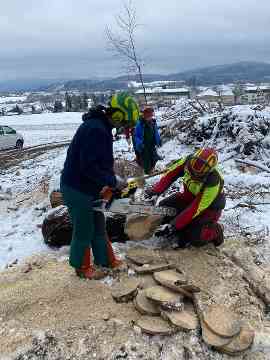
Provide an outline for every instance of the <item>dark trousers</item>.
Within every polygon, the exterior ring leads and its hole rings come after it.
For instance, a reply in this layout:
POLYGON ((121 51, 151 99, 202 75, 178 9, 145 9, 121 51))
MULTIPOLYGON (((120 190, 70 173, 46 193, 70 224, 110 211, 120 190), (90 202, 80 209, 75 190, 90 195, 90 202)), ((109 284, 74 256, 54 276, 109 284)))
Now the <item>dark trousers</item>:
POLYGON ((92 252, 94 257, 95 263, 102 266, 108 266, 107 246, 106 233, 105 218, 103 212, 93 211, 93 202, 94 198, 92 196, 79 192, 72 188, 61 184, 61 191, 63 195, 65 205, 67 206, 72 221, 73 229, 69 261, 71 266, 75 268, 80 268, 83 262, 84 250, 89 247, 92 248, 92 252))
MULTIPOLYGON (((209 242, 213 242, 223 235, 222 227, 217 223, 221 215, 222 211, 218 210, 206 209, 189 224, 179 231, 178 230, 177 234, 179 241, 179 245, 183 245, 190 244, 194 246, 201 246, 205 245, 209 242)), ((179 214, 184 210, 190 205, 185 199, 182 193, 176 193, 166 198, 159 203, 159 206, 170 207, 175 208, 179 214)), ((173 219, 166 218, 165 223, 173 219)))

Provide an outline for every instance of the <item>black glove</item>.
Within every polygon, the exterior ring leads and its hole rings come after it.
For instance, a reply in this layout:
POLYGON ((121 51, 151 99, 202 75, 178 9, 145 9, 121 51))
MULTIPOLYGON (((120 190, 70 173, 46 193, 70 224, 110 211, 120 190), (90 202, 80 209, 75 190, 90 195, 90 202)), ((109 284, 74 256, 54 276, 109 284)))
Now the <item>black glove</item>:
POLYGON ((160 226, 156 232, 155 231, 155 236, 160 237, 164 237, 169 238, 175 235, 176 233, 176 229, 173 225, 169 224, 165 224, 165 225, 160 226))
POLYGON ((144 196, 146 199, 150 199, 155 196, 157 196, 156 192, 154 191, 152 187, 149 187, 145 189, 144 192, 144 196))

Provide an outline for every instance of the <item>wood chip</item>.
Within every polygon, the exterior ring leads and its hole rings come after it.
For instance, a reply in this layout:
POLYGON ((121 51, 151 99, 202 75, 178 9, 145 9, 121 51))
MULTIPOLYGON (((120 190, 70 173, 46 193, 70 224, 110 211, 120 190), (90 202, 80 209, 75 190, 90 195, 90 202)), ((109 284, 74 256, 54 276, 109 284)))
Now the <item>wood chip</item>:
POLYGON ((127 302, 131 300, 136 296, 138 292, 138 288, 140 285, 140 280, 136 279, 128 279, 114 286, 112 290, 112 296, 115 301, 120 303, 123 302, 127 302))
POLYGON ((134 270, 139 274, 148 274, 153 273, 157 271, 165 270, 170 269, 174 267, 174 264, 163 263, 161 264, 148 265, 138 266, 134 267, 134 270))
POLYGON ((186 276, 177 272, 173 270, 166 270, 168 271, 163 271, 155 272, 153 276, 156 281, 160 284, 185 296, 189 298, 192 298, 192 293, 186 289, 192 290, 191 289, 191 285, 188 287, 186 276))
POLYGON ((143 315, 157 316, 160 315, 160 311, 159 307, 149 300, 146 296, 146 290, 141 290, 143 291, 139 291, 135 299, 134 300, 134 305, 137 311, 138 311, 143 315))
POLYGON ((254 330, 249 327, 250 326, 244 325, 241 329, 240 333, 235 337, 233 339, 230 343, 222 347, 218 348, 220 351, 230 355, 236 355, 240 354, 248 349, 252 346, 254 340, 255 334, 254 330))
POLYGON ((203 319, 204 321, 211 331, 220 336, 225 337, 232 337, 238 335, 241 329, 241 323, 238 316, 227 307, 224 305, 210 305, 207 309, 203 314, 203 319))
POLYGON ((158 317, 154 317, 144 316, 137 321, 137 325, 141 328, 142 332, 152 335, 170 335, 176 332, 176 328, 172 327, 168 322, 158 317))

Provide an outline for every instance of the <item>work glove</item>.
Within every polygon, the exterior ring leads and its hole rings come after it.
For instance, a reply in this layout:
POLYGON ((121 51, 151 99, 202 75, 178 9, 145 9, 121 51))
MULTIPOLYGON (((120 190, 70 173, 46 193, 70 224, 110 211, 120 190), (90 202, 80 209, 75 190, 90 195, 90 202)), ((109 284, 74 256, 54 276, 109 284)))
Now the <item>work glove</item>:
POLYGON ((116 189, 121 191, 127 187, 128 185, 127 181, 123 178, 117 175, 115 176, 116 178, 116 185, 115 187, 116 189))
POLYGON ((146 199, 150 199, 154 197, 155 196, 157 196, 156 192, 154 191, 152 187, 149 187, 145 189, 144 192, 144 196, 146 199))
POLYGON ((173 225, 169 224, 165 224, 161 226, 160 226, 155 233, 155 236, 158 237, 164 237, 168 238, 173 237, 176 233, 176 229, 173 225))

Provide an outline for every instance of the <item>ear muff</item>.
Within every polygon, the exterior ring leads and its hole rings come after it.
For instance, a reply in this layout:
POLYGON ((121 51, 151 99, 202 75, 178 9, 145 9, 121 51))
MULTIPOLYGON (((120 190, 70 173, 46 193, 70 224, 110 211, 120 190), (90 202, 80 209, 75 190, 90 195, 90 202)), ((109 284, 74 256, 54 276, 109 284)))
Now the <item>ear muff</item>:
POLYGON ((117 127, 120 127, 124 125, 125 118, 125 114, 124 113, 121 109, 115 108, 113 108, 112 111, 111 117, 113 125, 117 127))

